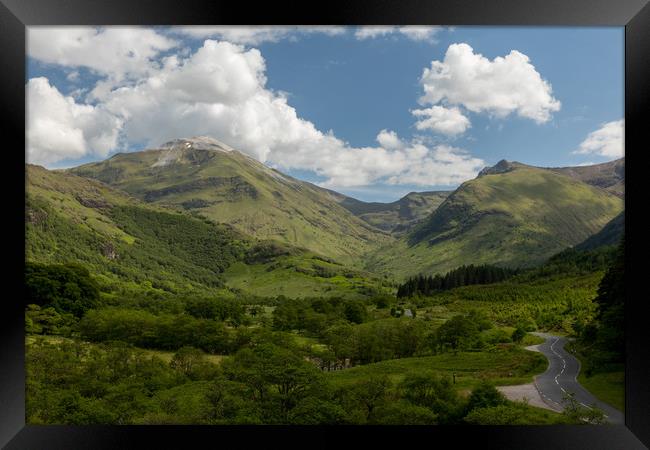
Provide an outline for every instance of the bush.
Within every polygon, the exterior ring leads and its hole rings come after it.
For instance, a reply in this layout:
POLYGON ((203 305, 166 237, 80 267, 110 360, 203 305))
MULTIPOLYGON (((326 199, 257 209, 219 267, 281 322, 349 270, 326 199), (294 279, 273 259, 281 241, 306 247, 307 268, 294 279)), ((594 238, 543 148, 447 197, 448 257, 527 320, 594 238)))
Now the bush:
POLYGON ((466 410, 468 412, 478 408, 488 408, 506 404, 506 399, 501 392, 500 392, 491 384, 485 381, 484 381, 472 391, 467 403, 466 410))

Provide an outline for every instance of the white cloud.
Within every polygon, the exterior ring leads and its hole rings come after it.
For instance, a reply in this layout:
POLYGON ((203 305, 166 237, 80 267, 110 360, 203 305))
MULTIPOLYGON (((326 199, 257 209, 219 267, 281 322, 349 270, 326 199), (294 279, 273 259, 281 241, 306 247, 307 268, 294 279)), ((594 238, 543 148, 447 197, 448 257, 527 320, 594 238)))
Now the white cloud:
POLYGON ((73 98, 64 96, 44 77, 30 79, 26 86, 27 102, 27 124, 26 135, 28 147, 27 161, 36 164, 49 164, 67 159, 79 159, 91 153, 103 157, 116 147, 121 121, 101 108, 90 105, 77 104, 73 98))
POLYGON ((413 41, 422 41, 435 42, 435 36, 444 28, 440 26, 404 26, 400 27, 396 26, 364 26, 356 28, 355 37, 360 40, 372 39, 389 35, 402 35, 413 41))
POLYGON ((448 135, 456 135, 464 133, 471 125, 469 119, 463 115, 459 108, 455 107, 451 108, 447 108, 440 106, 433 106, 429 108, 410 111, 414 116, 423 118, 416 122, 416 129, 421 130, 429 129, 436 132, 448 135))
POLYGON ((57 26, 53 27, 31 26, 27 28, 27 52, 29 56, 44 62, 71 67, 86 67, 102 75, 107 75, 119 81, 127 76, 144 74, 155 65, 154 59, 163 51, 169 50, 177 45, 175 41, 164 36, 151 29, 132 27, 119 27, 113 26, 104 28, 57 26))
POLYGON ((391 34, 396 32, 397 27, 391 26, 364 26, 358 28, 355 32, 355 37, 359 40, 371 39, 391 34))
POLYGON ((284 39, 296 39, 298 35, 315 34, 323 34, 331 36, 344 34, 346 31, 345 27, 339 26, 272 26, 268 27, 260 26, 185 26, 181 27, 171 27, 172 32, 182 34, 190 37, 202 39, 209 38, 217 38, 237 44, 254 45, 258 45, 265 42, 277 42, 284 39))
POLYGON ((444 28, 440 26, 405 26, 403 27, 399 27, 398 32, 410 39, 416 41, 426 41, 435 42, 434 37, 444 28))
POLYGON ((415 161, 402 173, 391 176, 387 181, 391 184, 442 185, 456 185, 475 177, 480 169, 486 165, 482 159, 472 157, 467 151, 459 148, 444 145, 440 145, 426 152, 426 156, 415 161))
POLYGON ((151 148, 174 138, 202 135, 212 136, 264 163, 283 170, 296 169, 310 170, 324 178, 323 187, 365 186, 384 183, 391 184, 447 185, 456 184, 474 176, 486 164, 460 149, 443 146, 430 147, 421 142, 401 140, 394 131, 382 130, 377 136, 378 146, 355 148, 335 136, 332 132, 324 133, 318 130, 313 123, 301 118, 283 93, 266 88, 265 62, 259 50, 223 41, 206 40, 201 48, 185 57, 180 53, 166 57, 136 80, 127 80, 115 89, 105 89, 101 81, 94 90, 95 105, 79 105, 70 97, 64 97, 44 79, 30 80, 29 84, 42 90, 30 89, 30 105, 34 102, 29 128, 30 156, 44 164, 91 153, 102 155, 116 146, 118 137, 128 142, 146 142, 151 148), (35 107, 44 103, 44 99, 54 99, 57 107, 35 107))
POLYGON ((522 117, 531 119, 538 123, 547 122, 551 117, 551 113, 560 110, 561 103, 553 97, 551 85, 541 77, 526 55, 514 50, 504 57, 497 57, 491 61, 480 54, 474 53, 472 47, 465 43, 449 45, 443 61, 432 61, 430 68, 425 68, 420 80, 425 92, 420 100, 421 104, 435 104, 443 102, 449 105, 461 105, 470 111, 478 113, 486 112, 502 118, 514 112, 522 117))
POLYGON ((579 154, 594 154, 610 158, 620 158, 624 156, 625 149, 624 138, 624 119, 605 123, 598 130, 591 132, 574 153, 579 154))
POLYGON ((384 148, 390 150, 398 149, 404 147, 404 144, 394 131, 383 129, 377 136, 376 141, 384 148))

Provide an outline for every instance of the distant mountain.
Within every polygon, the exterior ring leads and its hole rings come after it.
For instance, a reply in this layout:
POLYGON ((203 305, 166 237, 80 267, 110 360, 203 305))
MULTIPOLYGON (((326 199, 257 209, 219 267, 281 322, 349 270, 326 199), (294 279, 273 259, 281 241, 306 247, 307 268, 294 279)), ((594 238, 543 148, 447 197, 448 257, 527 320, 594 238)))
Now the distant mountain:
POLYGON ((586 240, 575 246, 575 249, 580 250, 592 250, 601 247, 618 245, 624 233, 625 225, 625 221, 624 212, 622 212, 605 225, 600 231, 586 239, 586 240))
POLYGON ((576 176, 567 176, 560 170, 551 170, 503 160, 492 167, 484 169, 475 179, 465 182, 455 191, 423 222, 400 240, 375 252, 367 258, 369 269, 402 277, 422 272, 440 273, 465 264, 495 264, 514 267, 531 266, 540 263, 566 247, 576 245, 600 230, 623 210, 623 200, 610 192, 582 181, 576 176))
POLYGON ((55 264, 73 262, 88 267, 107 291, 121 292, 125 289, 158 290, 177 293, 204 292, 234 297, 233 289, 256 295, 284 295, 288 297, 311 295, 338 296, 360 296, 371 293, 381 285, 372 275, 349 268, 334 260, 304 249, 268 240, 259 240, 235 230, 232 226, 217 223, 188 211, 179 211, 144 202, 99 181, 81 177, 67 171, 50 171, 40 166, 26 165, 26 257, 28 261, 55 264))
POLYGON ((601 188, 620 196, 624 196, 624 184, 625 178, 624 169, 625 159, 621 158, 610 162, 594 165, 559 168, 549 168, 549 169, 570 177, 601 188))
POLYGON ((361 255, 393 240, 390 235, 366 223, 341 205, 331 192, 309 183, 287 176, 216 140, 206 137, 173 140, 159 148, 137 152, 118 154, 105 161, 83 165, 68 171, 77 175, 96 179, 127 192, 145 202, 195 212, 219 222, 230 224, 240 232, 262 239, 271 239, 307 249, 323 255, 351 262, 359 259, 361 255))
MULTIPOLYGON (((422 272, 444 272, 465 264, 491 264, 516 267, 534 266, 567 247, 578 245, 601 230, 623 210, 624 160, 593 166, 562 168, 541 168, 504 160, 482 170, 475 179, 465 182, 453 192, 436 191, 409 194, 393 203, 363 202, 285 175, 212 138, 199 137, 170 141, 159 148, 116 155, 102 162, 87 164, 62 172, 101 181, 138 199, 141 205, 170 208, 232 226, 232 231, 254 240, 271 241, 336 262, 328 270, 314 269, 299 256, 287 265, 274 265, 269 271, 281 267, 311 276, 321 273, 343 273, 343 267, 400 278, 422 272)), ((276 281, 282 278, 246 267, 246 262, 237 261, 224 271, 237 286, 244 288, 269 277, 276 281)), ((345 272, 350 280, 356 275, 345 272)), ((282 282, 288 285, 290 276, 282 282)))
POLYGON ((405 234, 421 221, 430 215, 444 200, 453 191, 430 191, 426 192, 412 192, 392 203, 365 202, 339 194, 340 204, 358 217, 375 227, 397 236, 405 234))

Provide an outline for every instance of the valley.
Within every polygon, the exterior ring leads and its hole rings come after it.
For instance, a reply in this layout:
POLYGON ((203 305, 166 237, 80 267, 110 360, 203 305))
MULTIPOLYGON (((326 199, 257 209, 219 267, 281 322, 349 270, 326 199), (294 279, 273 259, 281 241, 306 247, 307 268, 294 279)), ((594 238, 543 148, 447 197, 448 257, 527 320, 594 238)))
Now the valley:
MULTIPOLYGON (((392 203, 364 202, 283 174, 210 137, 176 139, 153 149, 115 155, 106 160, 59 171, 26 164, 26 239, 28 422, 34 424, 68 423, 155 424, 180 423, 223 424, 245 423, 300 424, 533 424, 602 422, 603 418, 580 409, 554 412, 504 398, 495 387, 530 383, 546 369, 546 358, 523 347, 541 342, 532 332, 560 333, 572 337, 593 385, 606 383, 620 372, 620 338, 610 332, 620 312, 619 297, 606 297, 621 284, 622 237, 624 232, 623 159, 592 167, 542 168, 503 160, 451 191, 412 192, 392 203), (444 284, 420 286, 437 276, 445 278, 444 284)), ((620 389, 599 388, 618 404, 620 389)))

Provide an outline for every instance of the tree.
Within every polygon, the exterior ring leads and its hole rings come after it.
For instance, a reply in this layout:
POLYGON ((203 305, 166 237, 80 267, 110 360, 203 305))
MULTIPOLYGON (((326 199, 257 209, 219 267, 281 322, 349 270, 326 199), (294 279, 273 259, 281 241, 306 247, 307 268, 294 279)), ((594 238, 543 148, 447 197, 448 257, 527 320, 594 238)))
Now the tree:
POLYGON ((170 362, 170 367, 191 378, 194 376, 198 369, 206 363, 204 355, 201 351, 193 347, 185 346, 180 349, 175 353, 170 362))
POLYGON ((599 325, 597 341, 602 349, 611 352, 615 360, 622 361, 625 347, 624 332, 625 281, 624 277, 625 267, 625 242, 623 236, 617 250, 616 258, 603 277, 598 289, 598 294, 595 301, 599 306, 597 316, 599 325))
POLYGON ((349 321, 353 323, 359 324, 365 321, 366 315, 366 308, 361 302, 357 301, 349 301, 344 305, 344 310, 345 318, 349 321))
POLYGON ((526 335, 526 331, 520 326, 518 326, 512 333, 511 337, 512 341, 517 343, 521 343, 523 339, 526 335))
POLYGON ((312 364, 304 360, 300 354, 293 349, 284 348, 268 343, 257 345, 253 348, 246 348, 237 352, 230 361, 225 361, 221 364, 228 379, 242 383, 250 387, 254 393, 254 397, 257 401, 269 406, 270 419, 282 423, 287 423, 289 419, 289 412, 306 396, 307 390, 317 385, 323 376, 319 369, 312 364), (273 405, 277 405, 277 415, 273 415, 273 405))
POLYGON ((96 306, 99 300, 99 290, 97 285, 92 279, 88 270, 83 266, 76 264, 53 265, 39 264, 27 262, 25 268, 26 303, 47 307, 51 305, 58 313, 70 313, 77 317, 83 316, 86 311, 96 306))
POLYGON ((391 383, 387 376, 371 376, 353 385, 349 390, 352 397, 356 402, 364 407, 366 419, 367 419, 372 415, 375 408, 380 405, 386 400, 386 396, 391 385, 391 383))
POLYGON ((416 374, 414 375, 407 375, 404 380, 400 385, 400 390, 403 394, 403 398, 415 405, 422 406, 428 408, 437 415, 439 423, 444 424, 455 423, 462 415, 462 404, 460 399, 457 394, 449 377, 441 377, 422 374, 416 374))
POLYGON ((579 402, 575 398, 575 394, 570 392, 563 395, 563 399, 562 401, 565 406, 564 408, 563 415, 567 417, 572 423, 584 423, 593 425, 605 423, 605 416, 603 411, 597 408, 595 404, 590 407, 582 407, 579 402))
POLYGON ((407 401, 401 400, 394 402, 388 402, 387 404, 377 407, 371 418, 370 423, 374 424, 391 425, 434 425, 438 423, 436 414, 428 408, 421 406, 415 405, 407 401))
POLYGON ((482 381, 472 392, 468 400, 466 411, 468 413, 474 409, 492 407, 506 404, 506 399, 501 392, 500 392, 490 383, 486 381, 482 381))
POLYGON ((472 345, 479 344, 480 338, 478 325, 466 316, 458 315, 442 324, 438 330, 438 342, 443 345, 449 345, 455 353, 460 349, 466 349, 471 347, 472 345))

